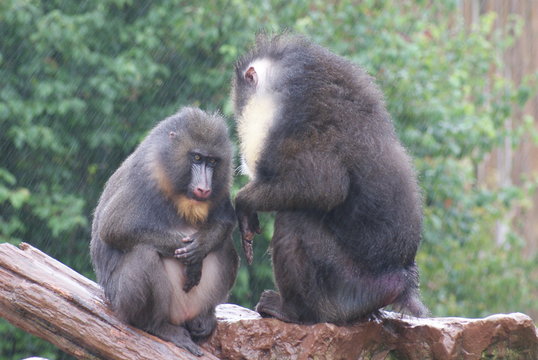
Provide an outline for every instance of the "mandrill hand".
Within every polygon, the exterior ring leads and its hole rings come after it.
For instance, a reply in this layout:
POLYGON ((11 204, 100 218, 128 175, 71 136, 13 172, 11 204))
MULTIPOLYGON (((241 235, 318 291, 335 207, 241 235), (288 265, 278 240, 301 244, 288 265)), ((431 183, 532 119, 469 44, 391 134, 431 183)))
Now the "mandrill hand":
POLYGON ((200 245, 204 242, 202 242, 196 239, 197 238, 185 237, 181 239, 183 243, 187 244, 185 247, 176 249, 174 255, 175 258, 184 263, 186 267, 185 272, 186 276, 183 288, 184 292, 189 292, 193 287, 198 285, 201 279, 203 259, 206 255, 205 247, 200 245))
POLYGON ((184 247, 176 249, 174 253, 174 257, 180 261, 185 264, 191 264, 200 262, 204 259, 207 254, 206 248, 203 244, 208 242, 197 240, 199 239, 188 236, 183 238, 182 237, 182 242, 186 244, 184 247))
POLYGON ((243 213, 240 208, 236 208, 236 213, 238 218, 239 226, 240 234, 241 232, 243 251, 244 249, 245 256, 249 265, 251 265, 253 261, 253 248, 252 244, 255 234, 260 234, 261 230, 258 217, 256 212, 248 213, 243 213))

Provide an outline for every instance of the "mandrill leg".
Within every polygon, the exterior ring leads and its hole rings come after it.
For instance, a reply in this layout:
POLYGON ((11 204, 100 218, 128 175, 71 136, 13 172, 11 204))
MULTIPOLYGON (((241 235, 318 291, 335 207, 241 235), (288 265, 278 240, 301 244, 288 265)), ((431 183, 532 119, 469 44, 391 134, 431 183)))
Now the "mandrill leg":
POLYGON ((280 294, 272 290, 267 290, 262 293, 259 301, 256 307, 256 311, 263 317, 273 317, 285 322, 299 323, 297 316, 291 310, 286 310, 281 298, 280 294))
POLYGON ((214 310, 212 308, 209 312, 204 315, 200 315, 193 319, 187 322, 186 326, 193 338, 197 340, 204 339, 209 337, 216 327, 217 321, 214 310))
POLYGON ((194 343, 187 329, 183 328, 183 327, 170 324, 166 324, 151 332, 163 340, 169 341, 173 343, 177 346, 185 349, 189 351, 193 354, 197 356, 202 356, 203 354, 200 347, 194 343))

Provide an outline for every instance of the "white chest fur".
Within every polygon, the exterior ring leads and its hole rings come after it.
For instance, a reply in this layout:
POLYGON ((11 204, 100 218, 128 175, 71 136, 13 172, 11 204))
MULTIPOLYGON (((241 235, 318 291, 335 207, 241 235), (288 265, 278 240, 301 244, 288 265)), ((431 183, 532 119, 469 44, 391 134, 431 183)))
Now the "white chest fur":
POLYGON ((248 102, 238 123, 238 133, 241 141, 240 144, 243 162, 243 170, 253 179, 256 166, 258 160, 270 128, 273 122, 275 109, 275 103, 270 95, 262 96, 256 95, 248 102))
POLYGON ((240 140, 240 147, 243 163, 242 170, 253 179, 257 163, 269 131, 274 121, 276 115, 277 105, 276 97, 272 92, 270 88, 270 84, 274 76, 274 69, 270 60, 266 59, 259 59, 252 62, 247 68, 254 67, 258 77, 258 81, 255 94, 249 100, 245 106, 238 120, 238 133, 240 140))

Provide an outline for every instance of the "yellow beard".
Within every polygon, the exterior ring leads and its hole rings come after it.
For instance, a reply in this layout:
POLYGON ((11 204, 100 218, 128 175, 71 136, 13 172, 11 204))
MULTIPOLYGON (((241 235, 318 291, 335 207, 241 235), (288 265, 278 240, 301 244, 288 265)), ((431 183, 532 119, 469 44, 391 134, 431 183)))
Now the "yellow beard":
POLYGON ((210 202, 206 201, 198 201, 190 199, 183 195, 179 195, 175 197, 174 202, 178 211, 178 214, 185 219, 188 223, 193 224, 198 224, 202 223, 206 221, 209 213, 210 206, 210 202))

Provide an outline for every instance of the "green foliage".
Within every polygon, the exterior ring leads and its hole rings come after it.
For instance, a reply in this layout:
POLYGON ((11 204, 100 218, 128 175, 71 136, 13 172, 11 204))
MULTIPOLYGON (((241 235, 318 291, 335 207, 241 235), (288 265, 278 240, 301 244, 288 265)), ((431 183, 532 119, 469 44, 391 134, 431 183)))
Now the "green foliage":
MULTIPOLYGON (((199 4, 188 1, 153 1, 109 0, 74 2, 65 1, 5 0, 0 3, 0 227, 0 242, 29 242, 87 276, 93 277, 88 254, 91 214, 105 181, 155 123, 187 104, 210 110, 221 109, 230 119, 229 83, 235 59, 246 49, 259 29, 274 32, 284 29, 304 33, 321 44, 365 67, 380 82, 400 136, 414 157, 423 191, 425 219, 424 242, 417 259, 422 272, 424 298, 434 315, 480 316, 495 312, 536 311, 531 294, 538 281, 532 267, 536 260, 521 256, 523 244, 511 229, 510 215, 516 205, 528 206, 529 195, 535 184, 529 181, 522 187, 491 188, 477 182, 476 168, 487 152, 506 141, 514 147, 533 122, 527 118, 522 127, 510 132, 505 125, 515 107, 523 105, 537 90, 532 79, 518 87, 492 72, 503 67, 500 54, 514 40, 505 34, 518 33, 521 24, 515 19, 510 31, 498 33, 493 30, 494 15, 483 16, 472 29, 466 29, 458 21, 456 2, 396 1, 269 1, 211 0, 199 4), (495 226, 504 226, 507 240, 497 244, 494 239, 495 226)), ((268 247, 273 228, 270 214, 261 216, 264 232, 255 241, 255 266, 242 266, 230 301, 252 307, 262 290, 273 287, 268 247)), ((0 321, 0 359, 39 355, 58 360, 67 356, 0 321)), ((247 180, 239 175, 234 185, 234 195, 247 180)))

